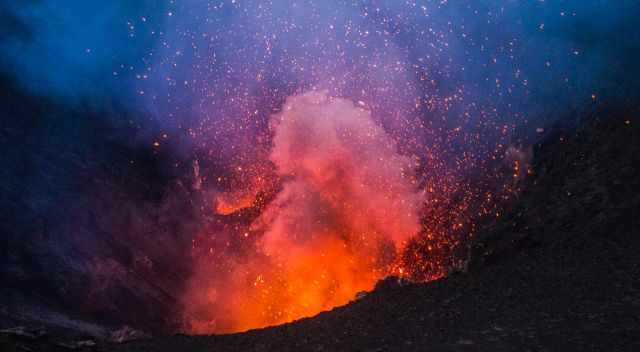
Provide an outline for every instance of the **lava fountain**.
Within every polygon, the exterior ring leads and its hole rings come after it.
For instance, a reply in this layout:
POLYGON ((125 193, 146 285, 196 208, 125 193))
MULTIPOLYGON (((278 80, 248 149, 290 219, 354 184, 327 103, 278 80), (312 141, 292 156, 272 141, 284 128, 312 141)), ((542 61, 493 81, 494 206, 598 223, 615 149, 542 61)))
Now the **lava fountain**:
POLYGON ((329 96, 326 92, 314 91, 288 98, 281 111, 271 117, 272 146, 269 157, 276 169, 281 185, 277 193, 250 225, 250 232, 256 236, 253 246, 242 255, 221 252, 215 254, 216 260, 201 261, 197 266, 184 298, 186 318, 190 332, 200 333, 241 331, 291 321, 350 302, 358 291, 371 289, 376 281, 391 273, 407 240, 420 231, 419 213, 423 198, 413 174, 411 160, 397 152, 396 143, 372 118, 370 112, 349 100, 329 96))

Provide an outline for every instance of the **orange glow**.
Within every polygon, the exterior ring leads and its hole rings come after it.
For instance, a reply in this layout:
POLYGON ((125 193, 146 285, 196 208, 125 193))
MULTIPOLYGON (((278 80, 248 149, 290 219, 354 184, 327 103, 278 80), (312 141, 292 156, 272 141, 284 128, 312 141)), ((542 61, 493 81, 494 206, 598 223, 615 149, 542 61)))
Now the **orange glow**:
POLYGON ((260 262, 246 263, 233 274, 233 278, 242 278, 231 283, 230 292, 221 293, 212 288, 208 295, 213 302, 227 294, 232 295, 223 313, 209 321, 192 321, 191 333, 218 333, 242 331, 287 322, 304 317, 308 317, 337 306, 344 305, 354 298, 356 292, 371 289, 381 274, 367 263, 371 260, 351 254, 342 241, 330 238, 322 240, 312 252, 294 249, 287 261, 274 265, 262 266, 260 262))
MULTIPOLYGON (((199 334, 236 332, 279 324, 314 315, 352 301, 358 292, 371 290, 377 281, 393 274, 415 281, 430 281, 444 276, 451 270, 461 267, 464 243, 475 233, 474 214, 490 216, 499 213, 491 206, 510 189, 481 192, 462 180, 429 150, 425 157, 407 157, 398 152, 396 143, 372 118, 365 105, 330 97, 323 91, 288 98, 281 112, 270 119, 273 136, 269 159, 276 170, 269 176, 262 168, 238 167, 233 169, 247 181, 244 186, 217 193, 214 202, 215 213, 226 218, 245 209, 227 228, 212 230, 204 228, 194 241, 194 271, 182 298, 186 332, 199 334), (416 171, 418 167, 424 168, 420 178, 416 171)), ((526 165, 526 155, 513 148, 504 153, 509 166, 505 185, 514 184, 512 173, 519 174, 526 165)), ((458 165, 473 164, 473 159, 461 160, 458 165)))
MULTIPOLYGON (((197 257, 196 269, 184 299, 187 330, 197 333, 232 332, 281 323, 313 315, 352 300, 357 292, 372 289, 375 282, 399 267, 395 263, 407 239, 419 233, 419 212, 423 196, 412 180, 411 159, 398 154, 394 141, 372 120, 369 112, 347 100, 328 97, 325 92, 314 92, 288 99, 282 113, 272 117, 273 145, 269 157, 282 181, 272 200, 263 207, 247 229, 237 225, 225 233, 203 233, 193 248, 214 248, 197 257)), ((257 197, 265 186, 264 177, 258 174, 244 190, 218 194, 214 207, 218 214, 227 215, 258 205, 257 197)), ((247 173, 246 168, 235 168, 237 173, 247 173)))
POLYGON ((229 215, 234 213, 240 210, 252 207, 254 205, 256 197, 258 190, 248 192, 244 193, 230 194, 220 195, 216 198, 216 213, 222 215, 229 215))

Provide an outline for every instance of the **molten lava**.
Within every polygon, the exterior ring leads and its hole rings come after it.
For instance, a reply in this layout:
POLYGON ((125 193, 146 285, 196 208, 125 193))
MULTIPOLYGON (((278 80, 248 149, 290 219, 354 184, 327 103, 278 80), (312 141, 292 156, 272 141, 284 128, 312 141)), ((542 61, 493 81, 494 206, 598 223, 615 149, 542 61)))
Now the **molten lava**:
MULTIPOLYGON (((372 119, 370 113, 348 100, 330 97, 324 92, 312 92, 288 99, 281 113, 274 115, 271 121, 273 137, 270 159, 275 166, 282 185, 274 198, 251 224, 248 232, 236 234, 256 237, 251 249, 241 254, 215 253, 217 260, 200 262, 185 299, 186 314, 191 330, 198 333, 239 331, 285 322, 312 315, 350 301, 358 291, 371 289, 376 282, 392 271, 407 240, 420 232, 419 214, 423 196, 416 185, 410 158, 398 154, 395 142, 372 119)), ((223 215, 256 203, 251 199, 257 192, 251 189, 243 194, 231 193, 217 197, 217 211, 223 215)))
MULTIPOLYGON (((347 99, 330 97, 326 92, 313 92, 287 98, 281 111, 270 117, 269 153, 265 153, 272 169, 265 172, 265 160, 232 169, 242 173, 242 180, 249 180, 244 187, 232 186, 229 191, 214 193, 212 223, 224 226, 203 226, 193 242, 193 271, 183 296, 185 328, 190 333, 235 332, 282 323, 309 316, 349 302, 358 292, 371 289, 377 281, 392 273, 416 281, 434 280, 463 265, 468 241, 475 232, 476 218, 497 216, 496 200, 513 192, 512 168, 506 168, 507 182, 500 179, 501 174, 480 163, 472 153, 464 153, 454 164, 446 163, 437 143, 423 146, 424 156, 400 154, 397 142, 372 117, 371 112, 347 99), (468 168, 484 170, 495 177, 484 183, 462 177, 468 168)), ((495 149, 496 158, 505 154, 505 150, 495 149)))

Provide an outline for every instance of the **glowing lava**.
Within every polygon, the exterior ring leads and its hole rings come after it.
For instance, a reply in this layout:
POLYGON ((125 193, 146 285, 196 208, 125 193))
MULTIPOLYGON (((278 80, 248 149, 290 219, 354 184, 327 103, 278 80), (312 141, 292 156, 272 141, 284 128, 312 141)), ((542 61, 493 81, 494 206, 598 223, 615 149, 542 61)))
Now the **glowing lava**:
MULTIPOLYGON (((328 96, 326 92, 312 92, 287 99, 281 112, 271 117, 273 144, 269 159, 274 163, 283 186, 252 224, 249 231, 258 235, 253 247, 242 255, 217 253, 219 260, 200 263, 185 297, 186 315, 191 331, 200 333, 240 331, 285 322, 304 317, 347 303, 360 291, 371 289, 377 280, 390 273, 408 239, 420 232, 419 213, 423 198, 416 185, 410 158, 398 154, 395 142, 372 120, 370 112, 348 100, 328 96)), ((233 203, 252 204, 244 195, 239 195, 233 203)), ((233 207, 224 207, 225 215, 233 207)))

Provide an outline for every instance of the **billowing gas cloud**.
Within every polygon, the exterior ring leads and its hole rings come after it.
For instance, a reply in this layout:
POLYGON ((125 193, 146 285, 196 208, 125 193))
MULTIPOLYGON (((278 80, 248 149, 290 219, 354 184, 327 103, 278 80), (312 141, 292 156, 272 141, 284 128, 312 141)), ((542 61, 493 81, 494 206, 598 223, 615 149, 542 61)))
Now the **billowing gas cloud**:
POLYGON ((398 154, 396 144, 362 106, 346 99, 330 97, 326 92, 314 92, 287 98, 281 112, 271 117, 273 144, 270 157, 283 181, 281 189, 252 225, 251 232, 257 234, 255 253, 244 259, 232 254, 223 254, 223 263, 231 263, 230 275, 224 280, 210 281, 211 265, 216 266, 214 277, 220 278, 218 262, 200 266, 195 270, 204 270, 208 275, 196 274, 186 295, 185 306, 190 307, 187 318, 201 331, 239 330, 276 323, 314 314, 351 300, 358 291, 370 289, 376 281, 391 272, 397 254, 409 238, 420 231, 419 219, 422 197, 415 183, 412 159, 398 154), (212 325, 197 322, 195 310, 214 311, 212 325), (220 321, 225 315, 232 321, 220 321), (232 310, 223 315, 222 308, 232 310))
POLYGON ((272 119, 273 128, 275 133, 271 158, 277 167, 278 173, 286 180, 278 197, 269 205, 261 219, 267 229, 263 239, 265 251, 270 254, 284 255, 282 248, 313 247, 315 233, 331 232, 350 244, 360 244, 365 253, 375 253, 381 240, 390 240, 397 246, 401 246, 402 242, 419 231, 419 216, 420 197, 411 178, 412 164, 410 159, 398 154, 395 142, 371 118, 370 113, 349 100, 328 97, 325 92, 312 92, 297 97, 289 98, 284 106, 284 111, 272 119))

